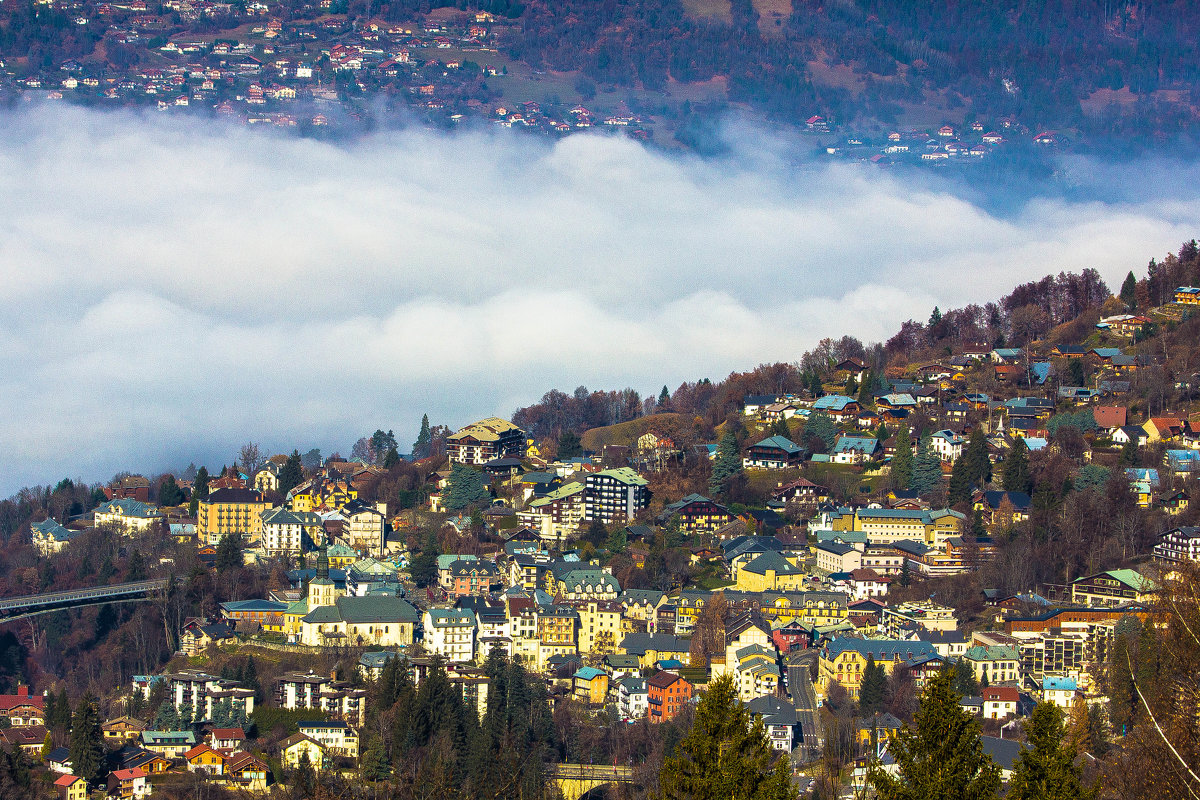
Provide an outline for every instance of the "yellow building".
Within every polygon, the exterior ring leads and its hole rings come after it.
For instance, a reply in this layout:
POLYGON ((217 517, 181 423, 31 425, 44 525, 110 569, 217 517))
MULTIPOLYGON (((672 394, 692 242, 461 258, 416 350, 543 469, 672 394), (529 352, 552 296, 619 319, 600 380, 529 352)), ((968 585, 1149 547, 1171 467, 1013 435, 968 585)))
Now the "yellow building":
POLYGON ((97 527, 108 527, 128 535, 135 535, 147 531, 162 518, 156 507, 150 504, 128 498, 109 500, 94 510, 94 522, 97 527))
POLYGON ((918 640, 868 640, 845 637, 830 640, 820 651, 818 665, 818 687, 821 692, 827 694, 832 683, 839 683, 854 701, 858 699, 863 673, 870 657, 890 675, 898 665, 915 665, 928 659, 938 660, 938 654, 931 643, 918 640))
POLYGON ((311 512, 323 506, 330 509, 340 509, 351 501, 357 499, 357 492, 348 480, 342 479, 314 480, 290 492, 288 504, 292 512, 311 512))
POLYGON ((819 591, 802 591, 781 593, 767 592, 762 593, 759 599, 759 609, 765 619, 778 622, 785 625, 795 621, 807 623, 815 626, 836 624, 845 621, 848 617, 848 596, 841 592, 819 591))
POLYGON ((573 695, 578 701, 594 705, 604 705, 607 698, 609 683, 609 674, 599 669, 591 667, 582 667, 573 676, 573 695))
POLYGON ((579 620, 577 642, 580 655, 590 654, 601 655, 614 652, 620 637, 621 606, 615 602, 591 600, 574 604, 579 620))
POLYGON ((840 516, 832 521, 832 530, 842 532, 853 531, 866 533, 870 543, 892 543, 905 540, 921 542, 929 547, 941 547, 948 538, 961 535, 961 527, 965 522, 965 515, 949 509, 940 510, 860 508, 849 514, 840 516))
POLYGON ((216 546, 225 535, 240 534, 246 541, 255 541, 262 535, 262 512, 271 507, 260 492, 248 489, 216 489, 198 504, 197 532, 201 542, 216 546))
POLYGON ((298 733, 284 740, 281 744, 281 759, 284 767, 288 769, 294 769, 300 766, 305 757, 315 771, 319 771, 323 768, 326 755, 326 747, 308 736, 298 733))
POLYGON ((805 572, 796 565, 796 556, 788 557, 774 551, 768 551, 741 566, 737 569, 735 589, 740 591, 755 592, 782 591, 800 591, 804 586, 805 572))

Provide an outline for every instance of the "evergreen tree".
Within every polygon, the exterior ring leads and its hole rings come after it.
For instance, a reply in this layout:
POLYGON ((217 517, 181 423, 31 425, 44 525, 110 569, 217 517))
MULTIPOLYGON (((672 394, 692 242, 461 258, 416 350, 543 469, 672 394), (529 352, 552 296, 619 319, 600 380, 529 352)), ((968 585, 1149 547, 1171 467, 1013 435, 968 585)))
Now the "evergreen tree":
POLYGON ((146 570, 145 561, 140 550, 136 549, 131 553, 127 563, 127 569, 126 580, 130 582, 144 580, 146 577, 146 570))
POLYGON ((412 454, 414 460, 419 460, 428 457, 430 454, 432 443, 432 438, 428 415, 424 413, 418 437, 413 445, 412 454))
POLYGON ((279 492, 285 496, 290 491, 301 483, 304 479, 303 462, 298 450, 293 450, 292 454, 288 456, 278 475, 279 492))
POLYGON ((40 753, 43 762, 45 762, 50 752, 54 751, 54 743, 53 736, 50 731, 47 731, 44 738, 40 753))
POLYGON ((1120 299, 1129 307, 1133 309, 1136 305, 1136 298, 1137 280, 1131 270, 1127 275, 1122 284, 1119 295, 1120 299))
POLYGON ((940 488, 942 481, 942 472, 940 460, 932 448, 931 435, 925 432, 921 437, 916 454, 913 459, 912 476, 910 483, 910 489, 923 496, 934 493, 940 488))
POLYGON ((960 662, 958 665, 951 667, 954 677, 954 691, 964 696, 979 696, 981 689, 980 685, 973 668, 960 662))
POLYGON ((181 504, 185 498, 183 491, 179 486, 174 476, 168 474, 158 488, 157 501, 160 506, 177 506, 181 504))
POLYGON ((811 414, 808 418, 803 429, 804 443, 815 452, 828 452, 833 446, 838 434, 837 428, 833 421, 827 414, 818 411, 811 414))
POLYGON ((401 460, 396 447, 392 445, 386 452, 382 461, 382 466, 386 469, 391 469, 399 464, 401 460))
POLYGON ((770 435, 777 436, 781 436, 790 440, 791 432, 786 420, 780 415, 772 424, 769 430, 770 435))
POLYGON ((1130 438, 1122 447, 1119 458, 1119 465, 1123 467, 1136 467, 1140 465, 1140 460, 1137 442, 1135 438, 1130 438))
POLYGON ((460 511, 490 498, 482 472, 460 463, 455 463, 452 468, 446 495, 446 508, 455 511, 460 511))
POLYGON ((69 699, 65 689, 61 689, 55 704, 55 713, 53 717, 47 717, 47 726, 56 732, 64 732, 68 730, 71 724, 72 713, 69 699))
POLYGON ((732 478, 743 473, 742 462, 735 434, 730 430, 722 436, 709 480, 709 491, 714 494, 724 494, 732 478))
POLYGON ((657 411, 666 411, 670 409, 671 401, 670 393, 667 386, 664 384, 657 401, 657 411))
POLYGON ((628 538, 624 526, 618 526, 608 535, 607 544, 607 548, 610 553, 623 553, 628 543, 628 538))
POLYGON ((581 439, 579 435, 572 431, 564 431, 559 437, 558 441, 557 456, 559 460, 579 457, 583 455, 583 451, 581 439))
POLYGON ((80 700, 72 720, 69 749, 73 773, 84 778, 94 785, 98 783, 104 775, 104 751, 99 711, 95 699, 88 691, 80 700))
POLYGON ((920 709, 915 716, 915 730, 905 726, 891 742, 890 749, 899 772, 894 776, 877 765, 870 766, 869 777, 881 800, 993 800, 1001 785, 999 769, 983 751, 979 724, 974 715, 959 706, 960 696, 953 689, 954 675, 948 671, 933 676, 922 694, 920 709))
POLYGON ((691 730, 680 742, 675 754, 664 761, 659 780, 659 800, 790 800, 795 797, 787 758, 782 758, 771 768, 773 754, 760 716, 751 721, 749 712, 739 701, 731 676, 723 675, 712 682, 698 703, 691 730))
POLYGON ((208 494, 208 487, 210 476, 208 471, 205 466, 201 466, 197 472, 194 480, 190 503, 190 513, 193 517, 197 514, 199 502, 207 498, 208 494))
POLYGON ((1085 789, 1081 783, 1081 770, 1074 765, 1075 752, 1064 745, 1062 713, 1055 705, 1043 702, 1035 707, 1027 727, 1028 746, 1020 752, 1016 759, 1007 797, 1013 800, 1085 800, 1095 796, 1095 791, 1085 789))
POLYGON ((966 460, 967 478, 971 484, 983 489, 992 478, 992 465, 989 457, 987 441, 981 428, 977 426, 972 432, 963 453, 966 460))
POLYGON ((215 560, 215 566, 218 573, 222 573, 232 569, 241 568, 244 564, 242 553, 242 547, 243 543, 241 534, 234 532, 223 536, 217 546, 215 560))
POLYGON ((361 773, 364 779, 373 782, 387 781, 391 775, 391 768, 382 739, 375 735, 370 741, 363 755, 361 773))
POLYGON ((947 501, 950 507, 969 500, 971 493, 971 486, 968 476, 968 467, 965 452, 954 461, 948 489, 948 496, 947 501))
POLYGON ((860 711, 863 716, 869 716, 882 710, 887 686, 887 677, 883 666, 876 664, 873 654, 869 654, 866 666, 862 674, 861 682, 859 690, 859 699, 860 711))
POLYGON ((911 486, 913 471, 913 453, 911 445, 911 435, 907 425, 902 425, 896 433, 896 440, 895 453, 891 460, 891 471, 896 487, 901 490, 907 489, 911 486))
POLYGON ((1017 437, 1009 449, 1003 464, 1002 483, 1005 491, 1030 493, 1032 485, 1032 480, 1029 463, 1028 450, 1023 437, 1017 437))
POLYGON ((301 756, 291 778, 291 788, 299 797, 306 798, 311 795, 316 785, 316 773, 309 759, 307 751, 301 753, 301 756))
POLYGON ((420 554, 413 559, 410 565, 410 569, 413 579, 417 586, 423 588, 434 584, 437 579, 437 557, 440 553, 435 535, 431 532, 427 535, 420 554))

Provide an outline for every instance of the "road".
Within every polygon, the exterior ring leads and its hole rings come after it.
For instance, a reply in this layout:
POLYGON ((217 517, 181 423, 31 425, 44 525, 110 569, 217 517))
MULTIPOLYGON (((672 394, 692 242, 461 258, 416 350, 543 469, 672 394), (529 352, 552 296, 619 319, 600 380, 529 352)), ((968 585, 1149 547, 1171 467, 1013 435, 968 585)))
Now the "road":
POLYGON ((818 709, 815 689, 812 683, 808 666, 804 663, 787 665, 788 688, 792 703, 796 709, 801 728, 802 741, 800 746, 804 748, 808 760, 820 756, 823 745, 823 732, 818 709))

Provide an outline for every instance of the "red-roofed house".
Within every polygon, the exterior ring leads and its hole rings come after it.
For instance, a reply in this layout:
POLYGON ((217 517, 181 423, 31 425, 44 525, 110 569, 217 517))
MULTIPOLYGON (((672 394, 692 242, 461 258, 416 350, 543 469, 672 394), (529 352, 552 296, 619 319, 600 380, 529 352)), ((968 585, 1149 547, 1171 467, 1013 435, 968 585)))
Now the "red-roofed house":
POLYGON ((1019 693, 1015 687, 985 687, 982 692, 983 710, 983 716, 988 719, 1002 719, 1016 715, 1019 701, 1019 693))
POLYGON ((141 798, 148 797, 152 791, 147 779, 147 774, 140 766, 130 769, 115 770, 108 775, 108 790, 109 796, 116 796, 122 798, 141 798))
POLYGON ((241 747, 246 737, 244 730, 240 727, 234 728, 214 728, 211 732, 211 746, 217 750, 236 750, 241 747))
POLYGON ((223 774, 226 759, 224 755, 205 744, 199 744, 187 751, 184 755, 189 771, 194 772, 201 771, 216 775, 223 774))
POLYGON ((1142 426, 1148 435, 1150 443, 1178 438, 1183 432, 1183 423, 1179 418, 1169 417, 1156 417, 1151 419, 1142 426))
POLYGON ((1093 409, 1093 415, 1096 423, 1099 428, 1110 433, 1127 424, 1127 408, 1120 406, 1098 406, 1093 409))
POLYGON ((69 774, 63 774, 54 782, 54 786, 58 788, 62 800, 85 800, 88 796, 88 785, 86 780, 81 777, 69 774))
POLYGON ((10 725, 15 727, 25 725, 44 725, 44 696, 31 694, 27 686, 18 686, 16 694, 10 695, 0 695, 0 717, 8 718, 10 725))

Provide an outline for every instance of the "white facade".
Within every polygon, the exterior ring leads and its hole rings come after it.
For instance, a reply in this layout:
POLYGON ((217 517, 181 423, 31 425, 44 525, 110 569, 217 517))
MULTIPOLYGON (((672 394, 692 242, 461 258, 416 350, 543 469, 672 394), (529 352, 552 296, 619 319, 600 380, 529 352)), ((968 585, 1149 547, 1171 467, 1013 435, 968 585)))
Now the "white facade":
POLYGON ((474 660, 477 625, 474 613, 467 610, 441 609, 432 609, 425 612, 423 620, 426 650, 432 654, 441 654, 448 662, 468 662, 474 660))

